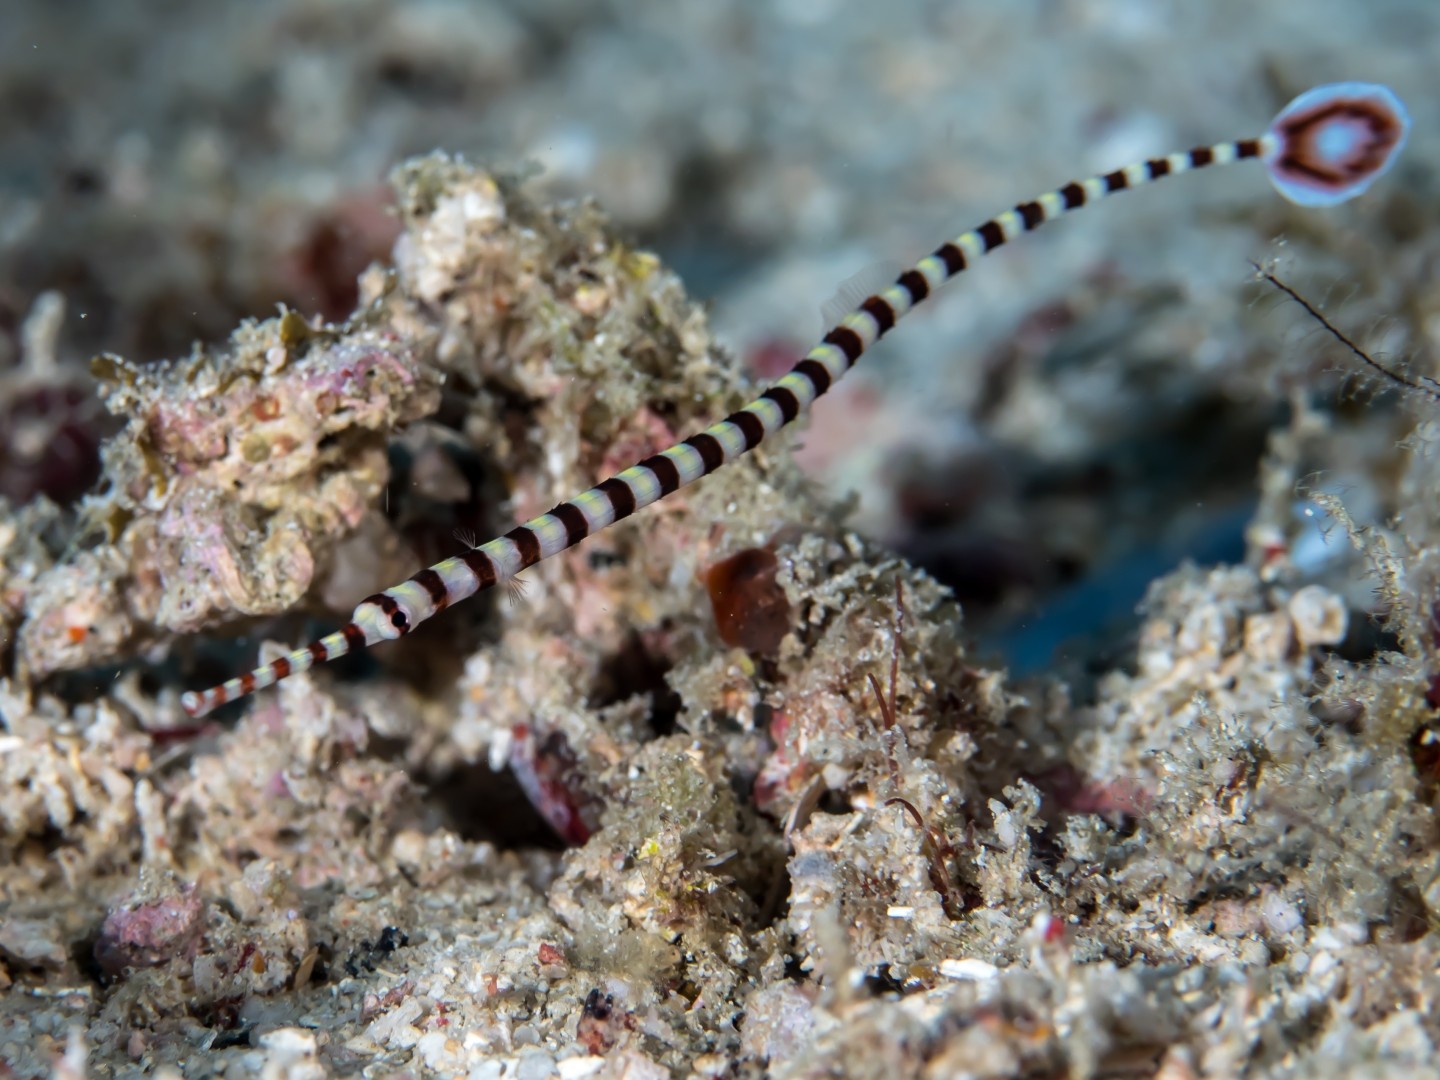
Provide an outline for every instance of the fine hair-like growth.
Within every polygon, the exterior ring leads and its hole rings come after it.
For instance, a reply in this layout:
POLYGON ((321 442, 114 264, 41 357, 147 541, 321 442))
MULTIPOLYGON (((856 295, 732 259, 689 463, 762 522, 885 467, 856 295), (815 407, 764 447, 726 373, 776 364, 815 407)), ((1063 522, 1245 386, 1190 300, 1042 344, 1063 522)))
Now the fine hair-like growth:
POLYGON ((1249 159, 1260 160, 1280 194, 1302 206, 1332 206, 1359 195, 1390 167, 1408 135, 1409 118, 1402 103, 1387 87, 1349 81, 1310 89, 1284 108, 1263 136, 1219 143, 1127 165, 1106 174, 1072 182, 1018 205, 940 245, 886 288, 859 301, 785 376, 740 410, 703 431, 643 461, 499 537, 416 573, 408 580, 360 601, 347 625, 316 642, 209 690, 183 694, 182 706, 192 718, 330 659, 406 634, 425 619, 478 592, 509 580, 529 566, 559 553, 747 453, 805 412, 906 314, 983 255, 1065 213, 1168 176, 1249 159))

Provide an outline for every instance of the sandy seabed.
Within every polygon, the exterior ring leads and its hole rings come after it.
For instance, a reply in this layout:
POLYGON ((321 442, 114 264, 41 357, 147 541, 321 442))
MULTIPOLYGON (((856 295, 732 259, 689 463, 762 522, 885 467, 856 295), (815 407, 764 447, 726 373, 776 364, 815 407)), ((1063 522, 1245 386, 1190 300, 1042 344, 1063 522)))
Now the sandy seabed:
POLYGON ((273 0, 178 5, 12 3, 0 41, 0 1053, 9 1075, 445 1076, 1436 1077, 1440 649, 1435 374, 1437 229, 1434 5, 1412 2, 750 4, 273 0), (1401 165, 1362 201, 1321 213, 1281 203, 1255 168, 1184 178, 1083 213, 1005 249, 914 315, 819 404, 809 425, 524 575, 523 595, 472 599, 399 641, 301 676, 194 724, 178 698, 336 628, 358 600, 461 548, 456 529, 488 539, 736 409, 817 337, 825 298, 881 260, 911 260, 962 229, 1066 179, 1203 142, 1255 134, 1295 92, 1331 79, 1383 79, 1412 104, 1417 126, 1401 165), (1253 273, 1270 267, 1420 391, 1397 392, 1253 273))

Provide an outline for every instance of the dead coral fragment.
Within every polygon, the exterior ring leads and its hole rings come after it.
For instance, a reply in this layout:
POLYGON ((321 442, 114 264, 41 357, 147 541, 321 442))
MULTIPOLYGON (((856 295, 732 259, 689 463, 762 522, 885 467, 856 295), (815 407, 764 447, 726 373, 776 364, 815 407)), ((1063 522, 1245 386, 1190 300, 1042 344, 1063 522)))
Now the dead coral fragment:
POLYGON ((346 335, 319 334, 297 341, 294 314, 237 329, 228 348, 183 362, 136 367, 114 359, 102 366, 104 402, 127 426, 104 446, 107 487, 82 507, 89 521, 117 523, 109 544, 78 552, 40 575, 26 596, 27 619, 19 634, 23 664, 32 677, 109 661, 164 633, 191 633, 221 618, 278 612, 294 605, 310 587, 317 566, 373 505, 387 477, 384 443, 393 428, 424 416, 438 405, 437 377, 422 365, 423 340, 407 340, 390 331, 356 328, 346 335))
POLYGON ((35 675, 81 666, 101 657, 111 657, 121 652, 136 629, 123 590, 108 584, 124 578, 126 562, 119 551, 110 547, 77 552, 71 559, 42 574, 26 594, 27 617, 20 631, 21 646, 28 670, 35 675))
POLYGON ((585 843, 598 826, 599 801, 586 790, 576 757, 562 732, 552 731, 542 737, 526 725, 516 725, 512 732, 514 739, 510 755, 510 765, 513 773, 532 805, 566 844, 576 846, 585 843))

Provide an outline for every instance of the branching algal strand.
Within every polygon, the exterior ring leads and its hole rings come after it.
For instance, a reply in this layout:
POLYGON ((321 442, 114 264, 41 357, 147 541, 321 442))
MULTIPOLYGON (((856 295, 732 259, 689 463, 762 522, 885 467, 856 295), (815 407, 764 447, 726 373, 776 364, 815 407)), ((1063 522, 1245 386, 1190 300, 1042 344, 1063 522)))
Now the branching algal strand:
POLYGON ((1280 278, 1271 270, 1252 260, 1251 264, 1258 276, 1297 304, 1332 337, 1369 368, 1394 385, 1422 394, 1434 401, 1440 402, 1440 389, 1429 378, 1423 383, 1410 378, 1380 363, 1342 331, 1323 313, 1294 288, 1280 278))

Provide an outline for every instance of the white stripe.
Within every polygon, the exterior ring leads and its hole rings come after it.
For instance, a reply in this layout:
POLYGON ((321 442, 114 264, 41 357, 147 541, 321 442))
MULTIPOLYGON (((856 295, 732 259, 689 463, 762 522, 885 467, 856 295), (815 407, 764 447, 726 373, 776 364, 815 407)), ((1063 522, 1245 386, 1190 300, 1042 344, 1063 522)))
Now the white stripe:
POLYGON ((863 346, 866 350, 873 345, 879 334, 878 324, 874 318, 869 312, 858 309, 845 316, 840 325, 853 331, 860 336, 863 346))
POLYGON ((635 499, 636 510, 652 504, 660 498, 660 487, 658 481, 649 469, 637 465, 627 468, 616 477, 627 485, 635 499))
POLYGON ((591 489, 570 500, 582 513, 592 534, 612 524, 614 520, 614 507, 607 495, 595 489, 591 489))
POLYGON ((452 604, 471 596, 479 589, 479 579, 460 558, 449 558, 432 567, 440 576, 445 585, 448 602, 452 604))
POLYGON ((797 400, 802 413, 815 401, 815 388, 813 383, 808 377, 792 372, 783 377, 776 385, 790 390, 797 400))
POLYGON ((834 380, 840 378, 848 369, 848 361, 843 351, 839 347, 829 343, 821 343, 809 351, 805 358, 817 361, 823 365, 834 380))
POLYGON ((568 534, 562 522, 551 514, 547 513, 526 523, 526 527, 536 534, 540 545, 541 559, 552 557, 568 547, 568 534))
POLYGON ((998 214, 993 220, 1000 227, 1003 236, 1007 241, 1012 240, 1024 231, 1023 217, 1016 211, 1012 209, 998 214))
POLYGON ((784 416, 782 410, 771 400, 767 398, 761 398, 748 404, 744 410, 756 416, 764 427, 767 436, 772 435, 784 426, 784 416))
POLYGON ((723 421, 707 429, 707 433, 713 436, 722 446, 725 456, 725 462, 730 462, 742 455, 746 449, 746 440, 741 430, 733 422, 723 421))
POLYGON ((295 650, 287 654, 286 658, 290 663, 292 674, 298 674, 311 669, 314 665, 314 658, 308 648, 295 650))
POLYGON ((891 306, 896 323, 907 314, 913 306, 913 299, 908 289, 898 284, 888 287, 880 296, 891 306))
POLYGON ((520 570, 522 561, 516 545, 509 538, 501 537, 485 543, 479 549, 489 557, 495 566, 497 574, 497 581, 502 581, 514 576, 520 570))
POLYGON ((948 272, 944 260, 933 254, 925 257, 916 264, 915 268, 925 279, 932 293, 941 287, 948 279, 948 272))
POLYGON ((704 461, 698 452, 682 442, 662 452, 661 456, 668 458, 675 464, 679 473, 681 487, 691 483, 703 476, 705 471, 704 461))
POLYGON ((384 593, 400 604, 413 625, 430 617, 436 610, 428 590, 424 588, 417 582, 406 580, 384 591, 384 593))

